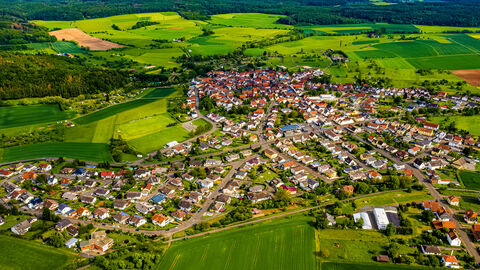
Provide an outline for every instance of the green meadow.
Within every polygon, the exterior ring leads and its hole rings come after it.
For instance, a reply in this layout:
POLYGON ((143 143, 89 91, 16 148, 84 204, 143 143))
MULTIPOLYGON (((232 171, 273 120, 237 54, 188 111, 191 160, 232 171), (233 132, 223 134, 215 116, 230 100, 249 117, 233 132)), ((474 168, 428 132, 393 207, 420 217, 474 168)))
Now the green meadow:
POLYGON ((108 145, 103 143, 89 143, 67 142, 54 142, 50 143, 46 143, 26 145, 6 148, 3 149, 2 162, 32 159, 39 158, 53 158, 62 157, 76 159, 99 162, 108 161, 112 161, 108 145))
POLYGON ((62 268, 72 260, 74 256, 64 251, 50 247, 34 242, 4 236, 0 236, 0 251, 1 255, 0 264, 0 269, 10 270, 31 269, 46 270, 62 268))
POLYGON ((459 115, 461 116, 450 116, 432 117, 430 120, 435 123, 444 125, 448 125, 453 122, 454 123, 456 128, 459 129, 465 130, 469 132, 473 135, 480 135, 480 115, 467 116, 463 116, 459 115))
POLYGON ((58 105, 32 105, 30 106, 20 106, 4 107, 0 107, 0 129, 30 125, 42 123, 52 123, 63 120, 73 117, 73 114, 69 112, 65 112, 61 111, 58 105))
POLYGON ((82 53, 84 52, 81 48, 74 43, 69 41, 57 41, 53 43, 53 49, 54 49, 59 53, 67 53, 71 54, 82 53))
POLYGON ((459 174, 461 180, 467 189, 469 189, 480 190, 480 173, 476 172, 466 171, 460 171, 459 174))
POLYGON ((269 14, 255 13, 231 13, 229 14, 224 14, 212 15, 210 20, 208 21, 209 23, 223 25, 237 27, 267 28, 273 28, 292 29, 294 26, 280 24, 276 23, 278 19, 286 16, 282 15, 269 14))
POLYGON ((316 269, 314 228, 309 224, 310 218, 303 216, 296 216, 291 218, 279 219, 258 224, 232 229, 226 231, 182 241, 173 242, 159 265, 156 269, 168 269, 172 270, 179 269, 186 270, 193 269, 197 270, 208 269, 303 269, 316 269))

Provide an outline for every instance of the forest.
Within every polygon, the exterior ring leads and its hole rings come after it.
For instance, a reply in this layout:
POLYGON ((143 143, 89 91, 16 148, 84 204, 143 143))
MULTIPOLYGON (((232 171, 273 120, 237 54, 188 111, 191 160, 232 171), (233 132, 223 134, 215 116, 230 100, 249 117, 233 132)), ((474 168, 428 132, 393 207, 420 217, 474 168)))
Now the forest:
POLYGON ((103 91, 107 92, 121 87, 127 84, 129 81, 127 73, 122 71, 108 69, 104 69, 87 65, 80 59, 72 59, 64 56, 46 55, 25 55, 2 52, 0 58, 0 99, 12 99, 28 97, 61 96, 65 98, 74 97, 82 94, 97 93, 103 91))
POLYGON ((175 11, 188 19, 207 19, 209 15, 236 12, 256 12, 287 15, 278 22, 296 25, 321 24, 358 23, 369 21, 374 22, 385 22, 403 24, 445 25, 456 26, 480 26, 480 17, 479 0, 422 1, 415 1, 407 2, 394 0, 392 5, 374 5, 368 0, 289 0, 285 1, 269 0, 262 1, 248 0, 152 0, 145 0, 140 2, 133 0, 68 0, 64 1, 46 0, 0 0, 0 17, 15 18, 21 20, 75 20, 104 17, 122 14, 150 12, 175 11))

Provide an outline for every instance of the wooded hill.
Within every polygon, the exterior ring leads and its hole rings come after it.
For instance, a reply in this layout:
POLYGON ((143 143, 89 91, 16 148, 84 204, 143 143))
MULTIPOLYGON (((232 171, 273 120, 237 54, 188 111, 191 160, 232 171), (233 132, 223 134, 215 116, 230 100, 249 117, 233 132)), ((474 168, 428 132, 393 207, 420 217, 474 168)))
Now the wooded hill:
POLYGON ((126 72, 95 67, 87 65, 80 59, 72 59, 63 56, 47 55, 25 55, 2 52, 0 56, 0 99, 12 99, 29 97, 61 96, 66 98, 73 97, 83 94, 104 92, 119 88, 127 84, 129 80, 126 72))
POLYGON ((79 20, 87 18, 96 18, 124 14, 148 12, 177 11, 187 19, 207 19, 209 15, 216 14, 239 12, 245 13, 254 12, 288 15, 279 22, 290 24, 329 24, 371 22, 384 22, 404 24, 442 25, 459 26, 480 26, 480 0, 419 1, 406 2, 398 0, 391 0, 389 5, 374 5, 368 0, 288 0, 284 1, 272 0, 259 1, 255 0, 145 0, 141 1, 131 0, 68 0, 64 1, 48 0, 0 0, 0 16, 14 17, 26 20, 36 19, 43 20, 79 20))

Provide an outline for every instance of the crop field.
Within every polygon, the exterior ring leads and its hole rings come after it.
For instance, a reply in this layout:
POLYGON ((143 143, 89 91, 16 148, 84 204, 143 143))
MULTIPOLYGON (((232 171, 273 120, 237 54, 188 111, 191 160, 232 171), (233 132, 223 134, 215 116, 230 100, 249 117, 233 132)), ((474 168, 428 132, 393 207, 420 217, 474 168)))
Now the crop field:
POLYGON ((111 156, 109 152, 109 147, 107 144, 103 144, 67 142, 55 142, 51 143, 45 143, 11 147, 3 149, 2 162, 6 162, 36 158, 50 158, 61 157, 100 162, 107 161, 111 161, 111 156))
POLYGON ((476 172, 466 171, 461 171, 459 172, 460 178, 461 180, 467 189, 469 189, 480 190, 480 173, 476 172))
POLYGON ((174 242, 156 269, 168 269, 172 270, 179 269, 186 270, 193 269, 197 270, 208 269, 303 269, 316 269, 314 230, 309 223, 310 218, 302 216, 294 216, 296 217, 266 222, 256 225, 233 229, 227 231, 183 241, 174 242))
POLYGON ((158 150, 162 147, 167 143, 173 141, 180 142, 189 138, 189 134, 187 130, 180 126, 174 126, 140 137, 127 141, 133 148, 140 152, 145 153, 149 153, 158 150))
POLYGON ((424 191, 414 191, 410 193, 401 191, 396 192, 390 192, 369 197, 355 200, 355 202, 359 208, 365 206, 377 206, 394 205, 403 204, 409 202, 416 202, 426 200, 433 198, 431 195, 424 191))
POLYGON ((438 124, 445 123, 445 125, 447 125, 454 121, 455 125, 455 128, 465 130, 469 132, 473 135, 480 135, 480 115, 474 115, 472 116, 453 116, 437 117, 433 117, 432 116, 431 121, 438 124))
POLYGON ((473 86, 480 86, 480 69, 475 69, 471 70, 456 70, 451 72, 467 82, 473 86))
POLYGON ((325 262, 320 264, 318 270, 404 270, 408 269, 417 270, 421 270, 436 269, 434 268, 423 267, 417 266, 412 266, 400 265, 380 263, 377 264, 351 263, 329 262, 325 262))
POLYGON ((163 98, 171 96, 171 95, 177 91, 177 89, 173 88, 157 88, 152 90, 142 97, 145 98, 163 98))
POLYGON ((319 33, 338 34, 358 34, 367 31, 373 31, 379 29, 385 29, 385 33, 408 33, 417 32, 418 28, 413 25, 402 25, 396 24, 378 23, 376 24, 350 24, 328 25, 319 25, 300 27, 298 28, 304 29, 308 31, 314 31, 319 33))
POLYGON ((0 236, 0 253, 2 254, 2 258, 0 261, 0 268, 8 270, 25 269, 33 269, 46 270, 57 269, 69 263, 73 256, 63 251, 43 245, 15 238, 12 238, 4 236, 0 236))
POLYGON ((54 49, 59 53, 67 53, 71 54, 78 53, 84 53, 85 51, 83 50, 74 43, 73 42, 65 41, 57 41, 53 43, 53 49, 54 49))
POLYGON ((72 113, 66 112, 61 111, 58 105, 31 105, 29 106, 22 106, 4 107, 0 107, 0 129, 24 126, 42 123, 51 123, 67 119, 72 117, 74 115, 72 113))
POLYGON ((125 111, 129 110, 151 103, 155 101, 154 99, 138 99, 132 101, 110 106, 101 110, 85 115, 74 120, 77 124, 88 124, 117 114, 125 111))
POLYGON ((439 33, 455 31, 465 31, 463 30, 469 31, 476 32, 480 31, 480 27, 463 27, 443 26, 435 26, 419 25, 415 25, 415 27, 419 29, 424 33, 439 33))
POLYGON ((279 24, 275 22, 280 18, 285 17, 284 15, 265 14, 259 13, 229 13, 231 14, 226 14, 212 15, 211 18, 210 23, 215 24, 238 27, 266 28, 275 28, 290 29, 294 26, 279 24))
POLYGON ((89 35, 79 29, 75 28, 66 29, 58 30, 50 32, 50 35, 56 36, 57 40, 62 40, 73 41, 79 44, 79 46, 85 47, 91 50, 96 51, 103 51, 108 50, 114 48, 120 48, 124 46, 117 44, 97 38, 89 35))

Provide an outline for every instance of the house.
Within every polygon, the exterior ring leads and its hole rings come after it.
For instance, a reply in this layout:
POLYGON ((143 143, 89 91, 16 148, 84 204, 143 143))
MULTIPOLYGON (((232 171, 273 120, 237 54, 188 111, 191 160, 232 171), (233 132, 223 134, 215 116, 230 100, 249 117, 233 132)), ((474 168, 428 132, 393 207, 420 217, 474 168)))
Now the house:
POLYGON ((126 197, 127 200, 138 200, 142 198, 143 194, 140 192, 127 192, 126 197))
POLYGON ((152 223, 157 226, 163 227, 169 224, 171 219, 161 214, 157 213, 152 218, 152 223))
POLYGON ((454 255, 442 255, 442 257, 441 261, 444 265, 445 267, 452 268, 459 268, 459 266, 458 261, 454 255))
POLYGON ((96 201, 96 197, 91 196, 87 195, 81 195, 80 197, 80 201, 87 204, 94 204, 96 201))
POLYGON ((377 262, 381 262, 388 263, 390 261, 388 256, 386 255, 378 255, 376 256, 376 260, 377 262))
POLYGON ((164 202, 166 198, 166 195, 162 194, 158 194, 156 195, 149 200, 152 202, 158 204, 160 204, 164 202))
POLYGON ((418 158, 414 160, 413 165, 415 167, 421 170, 423 170, 425 167, 425 163, 420 159, 418 158))
POLYGON ((455 206, 459 206, 459 198, 455 196, 449 196, 447 199, 447 201, 450 205, 455 206))
POLYGON ((417 146, 415 146, 411 148, 408 150, 408 154, 409 152, 410 154, 416 156, 414 155, 418 155, 417 154, 421 149, 417 146))
POLYGON ((144 218, 138 215, 131 215, 127 221, 128 224, 133 226, 135 227, 139 227, 147 223, 147 220, 144 218))
POLYGON ((76 238, 72 238, 65 243, 65 247, 70 248, 71 248, 75 247, 77 242, 78 242, 78 239, 76 238))
POLYGON ((57 209, 56 212, 57 213, 61 215, 65 215, 72 210, 68 205, 64 204, 60 204, 57 209))
POLYGON ((331 226, 335 225, 336 223, 335 217, 331 215, 330 214, 325 212, 326 213, 322 214, 322 218, 324 218, 328 220, 328 225, 331 226))
POLYGON ((31 227, 31 223, 27 220, 26 220, 17 224, 12 227, 11 226, 11 231, 16 234, 19 235, 23 235, 27 232, 28 232, 31 227))
POLYGON ((48 208, 50 210, 54 211, 58 208, 58 204, 57 202, 53 200, 47 199, 44 203, 44 208, 48 208))
POLYGON ((41 171, 46 172, 50 171, 52 168, 52 166, 50 164, 42 163, 37 167, 39 167, 41 171))
POLYGON ((147 202, 140 202, 135 205, 135 209, 139 212, 145 215, 154 210, 154 206, 147 202))
MULTIPOLYGON (((30 209, 36 209, 40 208, 43 202, 42 198, 40 197, 36 197, 30 200, 26 199, 23 201, 28 201, 28 204, 27 204, 30 209)), ((29 194, 27 191, 26 193, 22 194, 22 196, 26 194, 27 194, 28 197, 28 193, 29 194)), ((34 196, 32 195, 31 195, 32 197, 34 196)))
POLYGON ((98 219, 103 220, 109 217, 109 209, 107 208, 99 207, 101 208, 97 208, 93 213, 93 217, 98 219))
POLYGON ((421 246, 422 253, 426 255, 433 255, 437 256, 441 255, 441 251, 438 247, 434 246, 422 245, 424 246, 421 246))
POLYGON ((178 221, 182 221, 183 219, 186 215, 186 213, 180 210, 175 210, 175 211, 171 213, 171 215, 174 219, 178 221))
POLYGON ((67 233, 73 237, 78 236, 79 232, 79 227, 74 225, 70 226, 66 228, 67 233))
POLYGON ((107 237, 106 232, 104 231, 96 231, 92 233, 91 234, 91 239, 87 241, 84 241, 80 243, 80 248, 82 252, 87 251, 94 249, 104 252, 106 251, 113 246, 114 242, 112 238, 107 237))
POLYGON ((433 227, 438 230, 446 228, 451 229, 449 230, 456 229, 456 224, 455 222, 447 221, 433 220, 432 223, 433 227))
POLYGON ((113 216, 113 220, 121 224, 125 224, 129 218, 129 215, 123 212, 120 212, 113 216))
POLYGON ((271 159, 275 159, 278 155, 277 153, 269 149, 267 149, 264 151, 264 155, 269 158, 271 159))
POLYGON ((267 193, 263 192, 255 193, 251 192, 247 194, 247 198, 254 203, 254 204, 262 201, 269 200, 273 197, 267 193))
POLYGON ((471 224, 473 224, 477 223, 477 213, 470 209, 469 209, 467 210, 466 210, 463 217, 466 223, 471 224))
POLYGON ((116 209, 124 210, 125 209, 129 206, 130 202, 127 200, 115 200, 113 204, 113 207, 116 209))
POLYGON ((453 246, 459 246, 461 245, 461 241, 460 239, 454 230, 451 230, 447 235, 447 239, 450 245, 453 246))
POLYGON ((178 205, 179 208, 184 211, 189 212, 193 207, 193 206, 191 202, 184 198, 185 199, 180 200, 180 201, 178 205))
POLYGON ((472 233, 474 238, 476 242, 479 242, 480 240, 480 224, 473 224, 472 227, 472 233))
POLYGON ((354 193, 354 189, 353 185, 346 185, 342 187, 342 189, 346 194, 351 195, 354 193))
POLYGON ((60 220, 55 226, 55 230, 60 231, 62 231, 70 226, 72 226, 73 225, 71 221, 67 219, 62 219, 64 220, 60 220))

